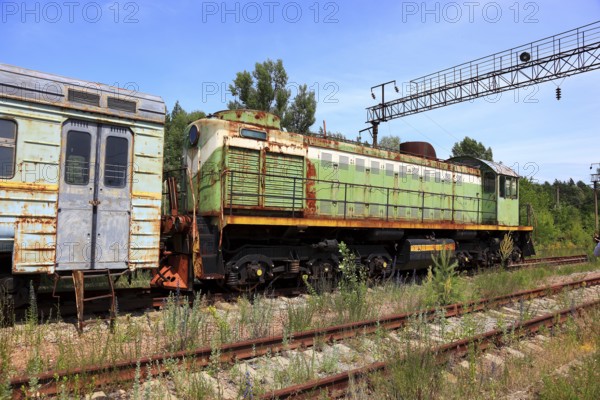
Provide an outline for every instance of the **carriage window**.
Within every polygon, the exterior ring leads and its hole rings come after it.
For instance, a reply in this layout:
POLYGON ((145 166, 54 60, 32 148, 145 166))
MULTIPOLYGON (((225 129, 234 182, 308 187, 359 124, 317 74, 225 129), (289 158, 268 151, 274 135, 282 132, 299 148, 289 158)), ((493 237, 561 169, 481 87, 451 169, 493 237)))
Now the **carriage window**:
POLYGON ((106 149, 104 171, 104 185, 108 187, 122 188, 126 186, 128 155, 128 140, 125 138, 113 136, 108 136, 106 143, 106 149))
MULTIPOLYGON (((495 176, 494 174, 490 172, 486 172, 484 175, 484 192, 487 193, 494 193, 495 191, 495 176)), ((502 185, 501 183, 501 187, 502 189, 502 185)), ((502 176, 501 179, 503 178, 502 176)))
POLYGON ((12 178, 14 175, 15 154, 16 142, 16 135, 17 127, 15 122, 8 120, 0 120, 0 178, 12 178))
POLYGON ((69 131, 67 137, 67 143, 65 169, 65 181, 67 184, 78 185, 87 185, 89 181, 90 151, 91 141, 91 136, 88 132, 69 131))

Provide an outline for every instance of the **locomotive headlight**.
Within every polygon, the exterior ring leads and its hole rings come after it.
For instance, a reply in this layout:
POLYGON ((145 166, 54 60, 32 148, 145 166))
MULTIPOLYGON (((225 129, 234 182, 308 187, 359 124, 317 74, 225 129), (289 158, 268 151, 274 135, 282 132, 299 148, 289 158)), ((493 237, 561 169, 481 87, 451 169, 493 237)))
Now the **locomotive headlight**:
POLYGON ((262 277, 263 273, 262 269, 257 269, 256 274, 259 278, 261 275, 262 277))

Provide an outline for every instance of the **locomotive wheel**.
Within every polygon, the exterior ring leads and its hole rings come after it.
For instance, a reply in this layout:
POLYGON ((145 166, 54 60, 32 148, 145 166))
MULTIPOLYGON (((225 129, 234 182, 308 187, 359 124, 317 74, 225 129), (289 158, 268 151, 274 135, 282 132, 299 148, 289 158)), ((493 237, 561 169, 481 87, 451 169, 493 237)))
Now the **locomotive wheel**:
POLYGON ((319 291, 325 292, 335 287, 339 272, 337 262, 331 259, 316 259, 307 267, 310 272, 308 276, 308 283, 319 291))

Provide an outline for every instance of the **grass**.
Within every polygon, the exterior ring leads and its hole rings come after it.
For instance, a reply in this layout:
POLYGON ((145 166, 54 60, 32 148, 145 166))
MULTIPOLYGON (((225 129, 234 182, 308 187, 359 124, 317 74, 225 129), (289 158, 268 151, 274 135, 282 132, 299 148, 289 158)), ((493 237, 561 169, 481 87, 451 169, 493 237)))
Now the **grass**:
POLYGON ((171 293, 164 304, 161 315, 163 332, 165 336, 167 351, 177 351, 196 348, 205 343, 210 334, 207 329, 208 323, 208 316, 204 309, 206 306, 206 300, 200 293, 196 294, 192 306, 182 305, 181 298, 176 294, 171 293))
MULTIPOLYGON (((571 399, 591 400, 600 398, 600 310, 595 310, 576 320, 572 319, 551 331, 543 331, 545 336, 554 335, 550 340, 535 343, 543 350, 529 353, 522 342, 508 340, 512 349, 522 351, 521 356, 502 357, 502 362, 498 364, 487 359, 473 347, 469 347, 465 360, 469 362, 462 367, 457 361, 437 363, 434 356, 412 346, 411 336, 405 335, 402 339, 404 345, 400 345, 398 353, 391 357, 392 362, 387 374, 376 374, 370 377, 368 383, 353 384, 353 390, 347 397, 353 399, 450 399, 454 400, 477 399, 509 399, 511 393, 526 392, 533 398, 546 400, 571 399)), ((499 350, 490 349, 492 353, 499 354, 499 350)))
MULTIPOLYGON (((582 364, 574 367, 567 376, 561 375, 545 375, 542 379, 542 386, 538 393, 539 398, 543 400, 557 400, 561 399, 586 400, 594 400, 600 398, 600 351, 596 350, 593 354, 585 358, 582 364)), ((596 349, 599 349, 597 342, 596 349)), ((598 336, 596 338, 598 343, 598 336)))
MULTIPOLYGON (((346 274, 336 282, 339 290, 334 293, 314 289, 308 298, 288 301, 285 307, 276 307, 274 301, 261 296, 250 299, 241 299, 229 309, 224 310, 207 306, 206 299, 197 294, 192 307, 180 304, 175 294, 166 301, 160 313, 148 313, 140 316, 120 315, 112 333, 104 323, 93 324, 82 336, 77 335, 73 324, 66 324, 56 317, 38 321, 33 310, 25 321, 11 327, 15 313, 0 304, 0 399, 7 391, 6 383, 11 375, 50 369, 76 368, 94 364, 108 364, 125 359, 133 359, 166 351, 175 351, 211 345, 216 349, 220 344, 252 337, 260 337, 275 334, 274 321, 282 321, 284 331, 288 334, 299 331, 388 314, 418 310, 433 304, 484 297, 491 297, 539 286, 545 278, 598 269, 598 262, 560 267, 541 267, 510 272, 501 269, 481 271, 478 275, 471 277, 443 271, 449 264, 441 264, 437 283, 419 285, 400 279, 390 279, 378 286, 370 287, 352 254, 346 253, 343 264, 346 274)), ((299 377, 322 372, 333 371, 336 363, 335 355, 328 355, 328 359, 315 366, 306 361, 296 360, 288 373, 299 377)), ((464 331, 476 331, 476 320, 463 326, 464 331)), ((201 381, 189 393, 203 394, 203 385, 201 381)), ((561 385, 560 381, 547 378, 549 388, 547 393, 559 390, 550 388, 552 384, 561 385)), ((574 300, 566 293, 561 300, 567 308, 574 300)), ((523 309, 523 318, 535 311, 523 309)), ((375 342, 385 343, 385 335, 375 342)), ((31 386, 34 390, 38 383, 31 381, 31 386)), ((445 331, 440 318, 441 334, 445 331)))

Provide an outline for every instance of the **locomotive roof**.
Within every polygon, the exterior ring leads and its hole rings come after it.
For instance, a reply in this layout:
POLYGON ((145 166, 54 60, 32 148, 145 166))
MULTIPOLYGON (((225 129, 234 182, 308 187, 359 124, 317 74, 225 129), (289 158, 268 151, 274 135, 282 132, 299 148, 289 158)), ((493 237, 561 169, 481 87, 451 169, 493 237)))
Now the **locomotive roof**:
POLYGON ((76 109, 134 120, 149 121, 164 124, 166 108, 164 102, 160 97, 131 90, 94 82, 80 80, 32 70, 0 63, 0 98, 8 98, 23 101, 47 104, 52 106, 76 109))
POLYGON ((513 170, 507 166, 502 164, 487 160, 480 159, 470 156, 460 156, 458 157, 454 157, 447 160, 449 162, 456 162, 467 165, 477 167, 486 166, 497 174, 502 175, 508 176, 519 177, 519 175, 513 170))

